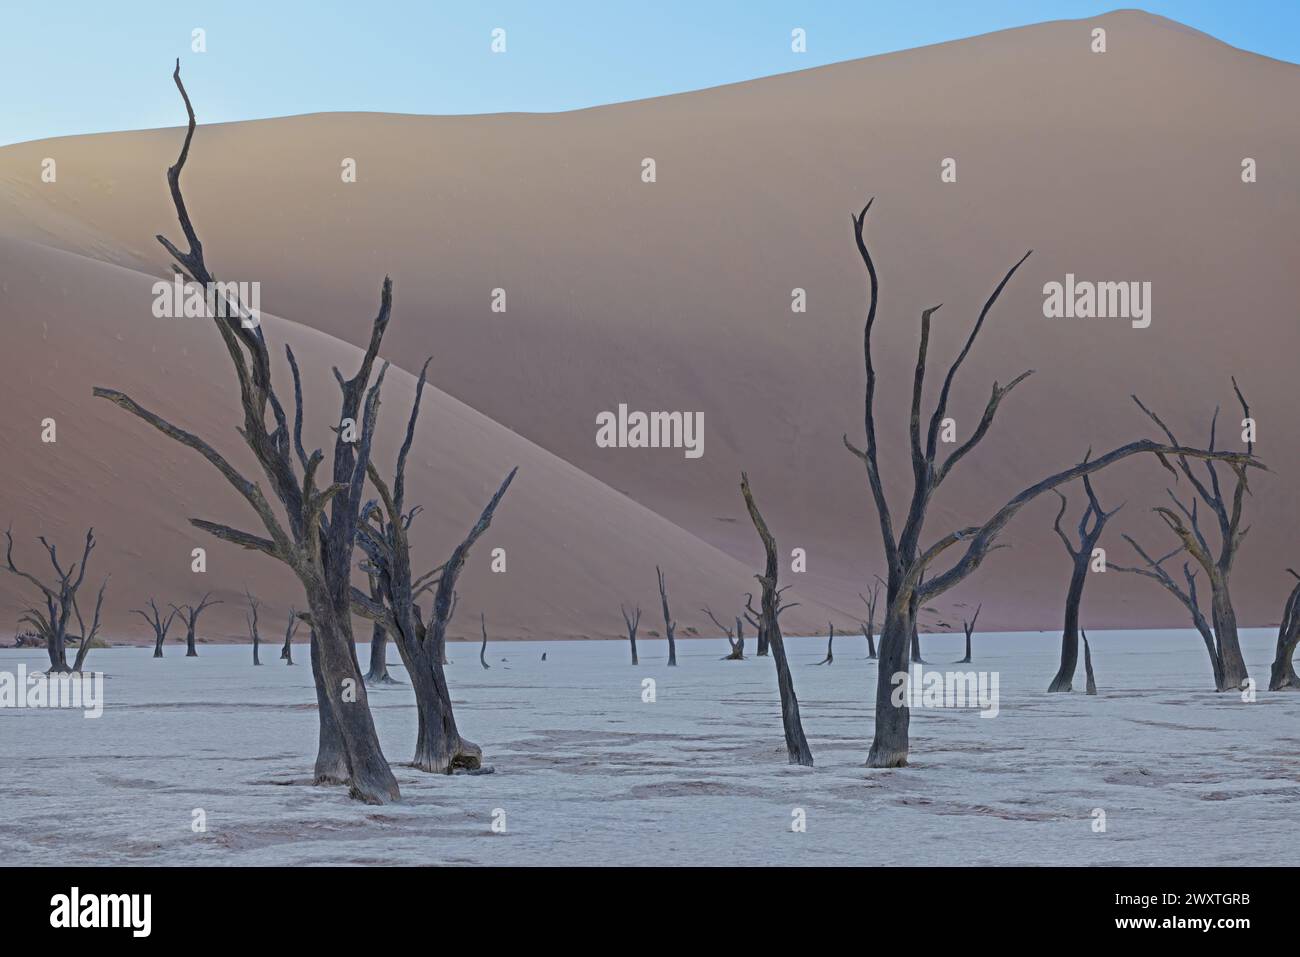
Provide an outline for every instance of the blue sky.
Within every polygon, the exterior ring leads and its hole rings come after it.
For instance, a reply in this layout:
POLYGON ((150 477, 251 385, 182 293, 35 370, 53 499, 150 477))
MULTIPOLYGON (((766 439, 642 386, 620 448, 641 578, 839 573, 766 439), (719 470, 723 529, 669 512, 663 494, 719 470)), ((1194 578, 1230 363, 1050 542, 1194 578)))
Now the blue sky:
MULTIPOLYGON (((169 73, 174 57, 182 56, 187 84, 202 104, 201 123, 337 110, 448 113, 563 110, 691 90, 1053 19, 1095 16, 1112 5, 1064 0, 641 0, 520 0, 516 2, 338 0, 225 0, 203 4, 172 0, 0 0, 0 144, 68 134, 175 125, 181 121, 169 73), (808 31, 808 53, 792 54, 789 33, 796 26, 808 31), (490 33, 496 26, 506 29, 506 54, 492 55, 490 33), (206 30, 207 53, 191 53, 191 30, 206 30)), ((1300 0, 1170 0, 1144 4, 1143 9, 1177 19, 1238 47, 1300 63, 1300 0)))

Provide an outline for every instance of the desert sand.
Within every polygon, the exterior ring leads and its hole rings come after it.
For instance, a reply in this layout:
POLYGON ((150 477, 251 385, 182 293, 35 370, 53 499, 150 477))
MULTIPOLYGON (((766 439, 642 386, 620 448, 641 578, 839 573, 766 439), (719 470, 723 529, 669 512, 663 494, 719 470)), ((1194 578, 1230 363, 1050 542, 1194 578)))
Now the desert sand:
MULTIPOLYGON (((783 549, 806 548, 807 574, 785 576, 801 604, 782 620, 796 634, 855 625, 859 591, 883 568, 864 473, 840 442, 861 437, 863 277, 848 216, 874 194, 869 234, 881 279, 879 415, 896 512, 910 488, 905 415, 920 309, 939 302, 931 361, 943 369, 999 276, 1030 247, 1034 253, 1001 300, 953 392, 959 431, 973 428, 993 383, 1035 368, 932 510, 931 535, 982 520, 1015 491, 1084 455, 1155 434, 1128 397, 1135 390, 1188 442, 1204 443, 1215 406, 1222 404, 1221 444, 1240 444, 1229 375, 1237 375, 1260 425, 1257 451, 1272 471, 1257 478, 1232 590, 1243 626, 1276 623, 1297 561, 1300 418, 1295 413, 1300 190, 1295 176, 1300 68, 1241 51, 1156 16, 1125 11, 1086 21, 1061 21, 694 93, 561 114, 442 117, 347 113, 199 127, 185 179, 186 198, 219 277, 260 282, 269 338, 298 349, 307 375, 309 443, 324 446, 337 399, 328 366, 353 367, 387 273, 396 285, 387 382, 377 463, 390 468, 420 362, 433 355, 409 499, 425 506, 416 540, 421 557, 440 562, 509 466, 521 473, 465 577, 457 633, 471 633, 480 609, 500 637, 615 637, 620 601, 641 604, 644 628, 659 629, 654 564, 665 566, 680 630, 711 631, 700 605, 734 616, 762 556, 736 487, 743 467, 783 549), (594 417, 618 406, 703 412, 706 454, 690 461, 675 449, 597 449, 594 417), (1152 324, 1043 318, 1042 286, 1065 277, 1152 283, 1152 324), (488 550, 508 547, 509 573, 488 573, 488 550), (1108 29, 1108 53, 1089 52, 1090 29, 1108 29), (1241 182, 1242 158, 1257 160, 1258 183, 1241 182), (808 312, 791 313, 793 288, 807 290, 808 312), (356 159, 358 182, 342 183, 339 163, 356 159), (642 158, 656 159, 657 182, 640 181, 642 158), (940 162, 956 159, 957 182, 940 182, 940 162), (507 312, 490 311, 493 289, 507 290, 507 312)), ((92 384, 120 388, 179 423, 237 449, 234 382, 214 332, 201 321, 154 319, 149 284, 170 272, 153 234, 179 235, 163 179, 182 138, 180 128, 44 140, 0 149, 0 394, 5 404, 0 520, 12 520, 22 558, 37 565, 41 532, 71 551, 92 523, 100 539, 90 579, 112 572, 105 627, 111 639, 144 638, 144 624, 127 614, 150 594, 179 603, 210 589, 226 600, 204 619, 212 637, 242 634, 245 586, 280 614, 299 593, 278 567, 192 531, 189 516, 248 525, 244 507, 199 458, 89 395, 92 384), (196 544, 210 552, 206 577, 188 570, 196 544), (58 184, 40 183, 41 158, 57 158, 58 184), (42 445, 39 421, 56 417, 59 442, 42 445)), ((1054 498, 1025 509, 980 571, 921 618, 924 630, 946 630, 979 601, 982 627, 1000 630, 1058 628, 1069 561, 1050 530, 1054 498)), ((1169 533, 1150 515, 1171 477, 1153 461, 1133 461, 1104 474, 1096 485, 1106 507, 1127 503, 1102 540, 1116 560, 1131 561, 1121 531, 1163 552, 1169 533)), ((1188 627, 1183 610, 1151 583, 1109 573, 1090 583, 1082 611, 1087 628, 1188 627)), ((0 577, 0 616, 12 619, 29 599, 11 576, 0 577)), ((190 87, 200 122, 211 90, 190 87)))

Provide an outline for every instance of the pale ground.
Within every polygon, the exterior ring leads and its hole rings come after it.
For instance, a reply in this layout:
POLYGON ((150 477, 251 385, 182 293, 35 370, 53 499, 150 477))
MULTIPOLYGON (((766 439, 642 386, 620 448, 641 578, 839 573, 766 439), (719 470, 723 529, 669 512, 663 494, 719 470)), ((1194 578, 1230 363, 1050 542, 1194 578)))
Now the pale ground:
MULTIPOLYGON (((880 864, 1300 864, 1295 811, 1300 794, 1300 694, 1261 692, 1255 704, 1207 690, 1208 663, 1194 633, 1091 634, 1101 695, 1046 695, 1058 647, 1053 635, 977 635, 975 668, 1000 671, 1001 715, 988 720, 971 711, 913 711, 913 766, 888 772, 864 769, 875 663, 865 661, 862 637, 838 639, 835 664, 816 668, 825 641, 792 640, 795 679, 817 768, 809 770, 786 765, 772 660, 720 661, 721 641, 683 641, 677 669, 666 668, 663 641, 642 641, 640 668, 629 666, 626 644, 609 642, 502 643, 490 648, 491 671, 481 670, 474 645, 452 645, 450 675, 462 730, 483 746, 495 775, 431 776, 397 766, 403 802, 373 808, 349 801, 342 789, 308 785, 316 735, 315 702, 304 646, 290 669, 267 647, 267 664, 254 670, 248 646, 206 646, 191 660, 175 645, 160 662, 138 647, 95 651, 89 660, 106 671, 106 711, 98 721, 67 712, 0 709, 0 864, 74 864, 733 864, 866 865, 880 864), (806 809, 807 833, 791 832, 792 809, 806 809), (495 808, 505 809, 507 833, 489 830, 495 808), (1107 812, 1106 834, 1092 831, 1093 808, 1107 812), (657 701, 642 703, 644 678, 657 681, 657 701), (207 833, 190 830, 195 808, 206 811, 207 833)), ((389 760, 406 761, 412 753, 416 711, 404 686, 371 697, 389 760)), ((1263 629, 1244 636, 1251 672, 1266 679, 1273 637, 1263 629)), ((926 657, 939 669, 960 656, 961 637, 939 636, 923 640, 926 657)), ((0 670, 40 666, 43 654, 3 650, 0 670)))

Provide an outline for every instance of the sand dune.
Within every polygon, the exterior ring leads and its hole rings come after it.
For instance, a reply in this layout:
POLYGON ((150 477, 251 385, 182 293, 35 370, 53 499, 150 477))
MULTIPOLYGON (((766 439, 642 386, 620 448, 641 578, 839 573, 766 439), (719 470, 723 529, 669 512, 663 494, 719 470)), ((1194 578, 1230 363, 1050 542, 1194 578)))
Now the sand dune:
MULTIPOLYGON (((959 430, 973 428, 991 383, 1036 368, 934 507, 932 534, 981 519, 1021 486, 1084 455, 1152 433, 1127 396, 1137 390, 1187 440, 1204 441, 1210 414, 1223 403, 1225 442, 1237 432, 1229 375, 1238 376, 1260 423, 1258 451, 1273 471, 1255 481, 1250 534, 1237 562, 1233 589, 1243 625, 1276 622, 1288 585, 1283 568, 1299 561, 1300 420, 1295 413, 1300 187, 1296 178, 1300 68, 1245 53, 1158 17, 1125 11, 1086 21, 1063 21, 683 95, 562 114, 461 117, 330 114, 201 127, 186 175, 186 195, 219 276, 261 281, 265 309, 355 344, 366 334, 380 275, 394 276, 399 307, 387 353, 410 372, 430 353, 437 409, 426 417, 430 532, 441 543, 502 469, 529 454, 500 523, 528 571, 496 586, 484 574, 466 582, 466 609, 487 604, 519 634, 612 633, 619 593, 651 605, 646 571, 673 546, 683 609, 735 594, 759 556, 735 486, 745 467, 783 547, 808 549, 802 625, 851 609, 880 559, 864 476, 839 439, 861 435, 863 274, 851 240, 849 213, 875 194, 870 233, 882 280, 880 348, 888 480, 898 510, 909 487, 904 413, 920 309, 941 301, 931 355, 946 363, 997 277, 1029 247, 1036 251, 1004 297, 953 393, 959 430), (1087 280, 1151 282, 1152 324, 1042 318, 1042 285, 1070 273, 1087 280), (704 413, 706 453, 596 448, 595 415, 618 406, 704 413), (455 510, 436 507, 443 471, 454 474, 455 510), (1090 53, 1089 31, 1107 28, 1109 53, 1090 53), (808 313, 790 312, 792 288, 807 289, 808 313), (1258 162, 1258 183, 1241 183, 1242 157, 1258 162), (940 183, 939 163, 957 159, 957 183, 940 183), (656 159, 657 183, 640 182, 642 158, 656 159), (357 160, 358 182, 340 182, 343 158, 357 160), (507 312, 489 310, 494 288, 507 290, 507 312)), ((1 505, 29 535, 40 512, 62 541, 92 519, 138 563, 138 582, 164 575, 178 588, 193 536, 182 522, 194 509, 243 518, 195 463, 88 399, 89 374, 165 406, 183 391, 196 425, 227 426, 230 390, 210 332, 148 324, 143 278, 19 243, 21 239, 156 276, 167 273, 154 233, 177 233, 162 179, 181 139, 177 129, 56 139, 0 149, 0 226, 7 339, 3 383, 10 468, 1 505), (74 411, 56 455, 26 447, 47 407, 74 411), (40 159, 57 158, 58 185, 39 183, 40 159)), ((983 602, 982 624, 1000 629, 1057 627, 1069 562, 1049 530, 1054 502, 1039 502, 1012 524, 1003 550, 924 619, 927 628, 956 623, 963 606, 983 602)), ((1150 584, 1107 573, 1089 586, 1083 617, 1090 627, 1186 626, 1182 610, 1150 584)), ((1131 531, 1157 549, 1168 537, 1147 511, 1163 501, 1167 475, 1154 462, 1133 462, 1098 480, 1104 503, 1128 502, 1104 544, 1129 561, 1118 532, 1131 531)), ((387 407, 389 428, 410 381, 400 377, 387 407)), ((325 354, 342 347, 293 328, 325 354)), ((190 88, 201 120, 207 90, 190 88)))
MULTIPOLYGON (((262 617, 263 637, 274 642, 289 603, 301 599, 301 587, 273 561, 210 538, 187 524, 194 516, 259 531, 251 511, 199 455, 165 438, 89 392, 93 383, 119 388, 178 424, 208 438, 252 477, 257 467, 233 429, 240 419, 230 363, 209 321, 156 318, 151 315, 151 277, 21 241, 0 239, 0 259, 12 270, 0 286, 7 347, 0 357, 8 411, 0 431, 9 462, 17 464, 0 489, 0 514, 12 518, 19 566, 44 574, 45 556, 34 536, 44 533, 67 559, 93 522, 99 542, 91 560, 90 582, 112 573, 105 624, 109 636, 122 639, 148 630, 128 612, 152 595, 160 601, 191 601, 210 588, 225 602, 204 613, 202 634, 243 635, 244 587, 269 603, 262 617), (198 545, 208 549, 207 573, 192 573, 190 551, 198 545), (41 443, 39 423, 48 416, 57 422, 57 442, 41 443)), ((408 502, 426 506, 413 525, 418 564, 430 567, 446 559, 511 466, 521 471, 462 577, 456 635, 478 635, 478 613, 484 610, 493 638, 609 637, 621 629, 620 601, 641 604, 644 634, 660 628, 654 565, 664 564, 680 632, 707 624, 701 605, 734 615, 744 591, 753 589, 753 570, 438 390, 426 387, 416 441, 408 465, 408 502), (506 548, 506 573, 490 573, 490 551, 506 548)), ((270 316, 263 326, 272 344, 292 344, 304 374, 305 443, 330 446, 326 423, 337 415, 338 391, 328 369, 354 370, 361 351, 325 334, 270 316)), ((414 394, 414 377, 394 367, 385 381, 375 457, 382 470, 391 471, 414 394)), ((0 609, 16 618, 31 588, 7 574, 0 579, 0 609)), ((812 602, 789 612, 791 626, 815 632, 832 612, 812 602)), ((290 370, 282 360, 275 372, 287 384, 290 370)))

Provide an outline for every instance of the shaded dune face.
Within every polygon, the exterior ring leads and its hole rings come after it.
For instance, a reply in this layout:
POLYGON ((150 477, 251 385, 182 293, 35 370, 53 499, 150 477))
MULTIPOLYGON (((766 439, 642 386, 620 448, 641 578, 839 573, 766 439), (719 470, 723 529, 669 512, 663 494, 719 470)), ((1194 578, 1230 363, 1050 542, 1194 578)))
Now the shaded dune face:
MULTIPOLYGON (((1300 94, 1300 69, 1237 50, 1163 19, 1126 11, 1087 21, 1063 21, 684 95, 561 114, 460 117, 330 114, 200 127, 185 175, 185 192, 212 265, 222 279, 260 281, 269 334, 319 352, 304 363, 317 445, 338 405, 328 366, 353 367, 385 273, 394 276, 396 310, 384 353, 408 374, 433 355, 410 500, 425 505, 421 556, 433 563, 455 543, 508 466, 522 465, 492 532, 509 549, 508 573, 491 576, 486 539, 462 588, 462 626, 484 608, 503 636, 617 635, 619 601, 640 603, 644 624, 659 631, 653 565, 664 565, 680 628, 706 626, 702 603, 729 621, 762 556, 736 487, 743 467, 783 551, 806 549, 807 572, 785 576, 801 604, 783 620, 793 632, 849 627, 862 607, 857 595, 883 567, 865 476, 840 439, 861 440, 865 282, 848 215, 876 195, 867 231, 882 282, 876 351, 883 468, 896 515, 910 490, 906 413, 921 309, 937 303, 926 408, 994 282, 1030 247, 1035 252, 1007 289, 957 381, 951 406, 959 438, 974 428, 992 383, 1037 370, 1006 402, 990 435, 944 486, 930 513, 929 538, 986 518, 1011 495, 1054 470, 1154 431, 1128 397, 1135 391, 1188 443, 1204 443, 1217 404, 1222 448, 1241 444, 1229 375, 1239 378, 1259 425, 1257 451, 1272 470, 1252 480, 1248 536, 1234 568, 1233 593, 1243 626, 1276 622, 1296 556, 1300 420, 1294 413, 1300 137, 1289 113, 1300 94), (597 447, 596 416, 619 407, 702 413, 705 452, 597 447), (1150 283, 1150 321, 1044 318, 1044 285, 1070 275, 1081 281, 1150 283), (1093 27, 1107 29, 1107 53, 1090 52, 1093 27), (343 159, 356 159, 357 183, 340 180, 343 159), (1241 162, 1255 160, 1259 181, 1242 183, 1241 162), (806 290, 807 312, 791 312, 793 289, 806 290), (643 158, 655 159, 656 183, 641 182, 643 158), (943 160, 955 160, 956 182, 941 182, 943 160), (492 311, 494 289, 505 290, 506 312, 492 311)), ((184 522, 191 514, 247 526, 248 516, 201 461, 88 397, 91 383, 118 387, 207 436, 233 436, 233 378, 212 329, 149 315, 149 277, 169 274, 154 233, 177 234, 163 179, 182 135, 175 129, 59 139, 0 149, 0 307, 10 480, 0 490, 25 555, 43 530, 70 548, 92 521, 101 531, 94 573, 114 572, 109 624, 119 630, 151 581, 177 601, 216 587, 230 602, 209 612, 225 633, 241 630, 235 598, 247 584, 287 605, 297 586, 267 561, 200 538, 184 522), (56 447, 38 444, 46 407, 64 412, 56 447), (209 547, 209 578, 195 585, 187 556, 196 544, 209 547), (40 159, 58 159, 58 184, 40 184, 40 159)), ((1070 562, 1051 532, 1054 498, 1026 507, 978 573, 921 615, 922 629, 954 628, 979 601, 987 629, 1057 629, 1070 562)), ((1154 461, 1127 461, 1095 482, 1106 508, 1127 502, 1101 541, 1115 561, 1132 562, 1122 531, 1163 555, 1170 534, 1150 513, 1173 478, 1154 461)), ((1087 627, 1186 627, 1185 612, 1153 584, 1111 572, 1090 579, 1082 612, 1087 627)), ((390 469, 414 380, 390 374, 377 463, 390 469)), ((0 580, 5 613, 22 607, 13 581, 0 580)), ((1067 488, 1075 521, 1083 492, 1067 488)), ((205 91, 191 90, 201 122, 205 91)))

